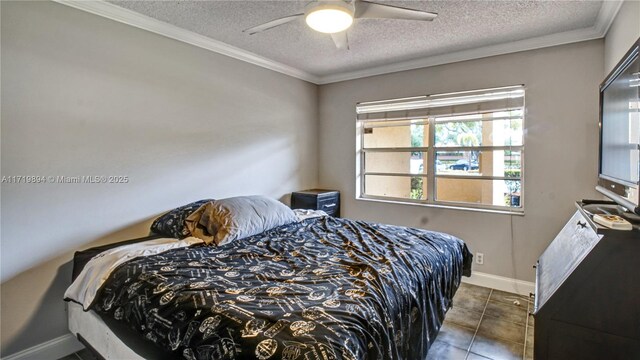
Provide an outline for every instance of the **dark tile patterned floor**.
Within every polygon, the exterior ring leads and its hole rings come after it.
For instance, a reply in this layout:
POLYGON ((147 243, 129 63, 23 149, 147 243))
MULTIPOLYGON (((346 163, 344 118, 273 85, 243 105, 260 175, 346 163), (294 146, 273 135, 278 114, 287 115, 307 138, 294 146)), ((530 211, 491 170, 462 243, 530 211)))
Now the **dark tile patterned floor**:
MULTIPOLYGON (((429 351, 428 360, 533 360, 533 317, 529 315, 532 306, 527 297, 505 292, 462 283, 454 298, 453 308, 447 313, 444 323, 435 341, 429 351)), ((96 360, 89 351, 85 349, 79 352, 65 357, 59 360, 96 360)))
POLYGON ((454 297, 453 307, 447 314, 443 325, 436 339, 429 352, 428 360, 533 360, 533 317, 528 314, 533 309, 528 297, 463 283, 454 297))

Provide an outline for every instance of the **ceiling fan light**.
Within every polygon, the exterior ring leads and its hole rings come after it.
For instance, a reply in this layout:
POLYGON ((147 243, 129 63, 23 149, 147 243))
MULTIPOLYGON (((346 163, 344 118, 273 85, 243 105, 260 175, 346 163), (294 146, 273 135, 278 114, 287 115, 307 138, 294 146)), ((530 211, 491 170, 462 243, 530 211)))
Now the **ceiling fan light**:
POLYGON ((317 31, 324 33, 335 33, 343 31, 349 28, 353 22, 353 12, 345 7, 337 5, 324 5, 320 6, 316 6, 307 13, 305 19, 308 26, 317 31))

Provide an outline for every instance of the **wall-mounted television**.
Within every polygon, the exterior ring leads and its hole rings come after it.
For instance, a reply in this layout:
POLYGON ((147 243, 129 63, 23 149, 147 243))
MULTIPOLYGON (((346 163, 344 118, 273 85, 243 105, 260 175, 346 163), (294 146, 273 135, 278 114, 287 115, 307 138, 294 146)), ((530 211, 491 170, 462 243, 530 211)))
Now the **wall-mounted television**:
POLYGON ((630 211, 640 214, 640 196, 639 192, 640 182, 640 38, 620 61, 600 86, 600 115, 599 119, 600 131, 599 178, 596 190, 630 211))

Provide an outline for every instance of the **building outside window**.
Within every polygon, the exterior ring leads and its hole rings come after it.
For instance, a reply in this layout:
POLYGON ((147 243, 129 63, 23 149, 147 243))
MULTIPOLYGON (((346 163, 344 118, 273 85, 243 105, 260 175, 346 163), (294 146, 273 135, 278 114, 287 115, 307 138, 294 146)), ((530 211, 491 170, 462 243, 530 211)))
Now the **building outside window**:
POLYGON ((523 135, 525 111, 524 102, 524 85, 507 87, 361 103, 357 104, 358 150, 357 178, 358 196, 363 199, 382 200, 419 204, 469 208, 499 211, 524 212, 524 139, 523 135))

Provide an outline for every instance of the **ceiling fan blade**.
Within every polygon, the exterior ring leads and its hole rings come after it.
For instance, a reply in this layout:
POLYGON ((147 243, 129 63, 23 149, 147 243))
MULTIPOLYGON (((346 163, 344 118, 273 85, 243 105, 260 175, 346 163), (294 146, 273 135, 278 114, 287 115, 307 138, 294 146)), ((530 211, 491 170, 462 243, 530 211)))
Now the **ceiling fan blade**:
POLYGON ((296 14, 276 19, 260 25, 244 30, 242 32, 247 32, 251 35, 273 28, 279 26, 297 19, 298 18, 303 16, 305 14, 296 14))
POLYGON ((349 50, 349 46, 347 32, 346 30, 344 31, 330 34, 337 49, 344 50, 349 50))
POLYGON ((362 0, 355 1, 355 11, 354 18, 378 18, 395 19, 410 20, 431 21, 437 17, 437 13, 394 6, 380 4, 362 0))

